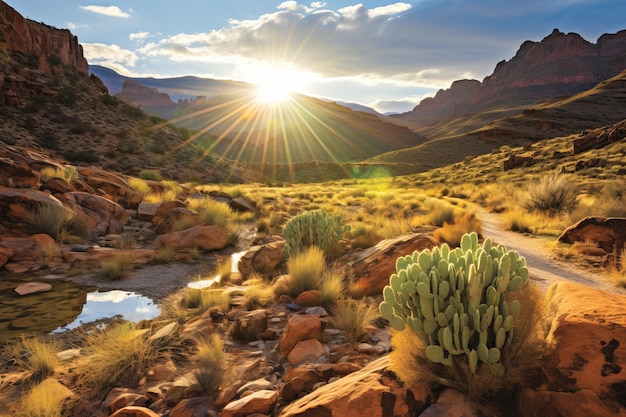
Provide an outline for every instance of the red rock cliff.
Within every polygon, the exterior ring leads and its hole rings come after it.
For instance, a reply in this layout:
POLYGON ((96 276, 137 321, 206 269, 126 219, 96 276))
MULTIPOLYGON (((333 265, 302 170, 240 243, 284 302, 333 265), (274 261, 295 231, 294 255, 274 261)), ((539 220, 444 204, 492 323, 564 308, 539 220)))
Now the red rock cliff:
POLYGON ((19 52, 29 55, 39 56, 39 68, 45 71, 48 66, 48 57, 54 56, 59 58, 63 64, 73 66, 83 73, 88 75, 88 64, 83 55, 83 50, 76 37, 68 30, 55 28, 23 18, 19 13, 4 2, 0 1, 0 47, 6 50, 19 52))

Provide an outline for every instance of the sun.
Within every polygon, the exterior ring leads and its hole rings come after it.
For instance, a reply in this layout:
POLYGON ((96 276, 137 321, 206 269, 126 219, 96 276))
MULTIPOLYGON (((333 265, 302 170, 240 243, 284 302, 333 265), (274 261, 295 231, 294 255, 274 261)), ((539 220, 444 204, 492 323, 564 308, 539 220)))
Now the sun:
POLYGON ((265 104, 276 104, 291 100, 291 93, 300 92, 306 84, 306 74, 290 67, 283 66, 261 65, 254 68, 253 83, 257 85, 256 98, 257 102, 265 104))

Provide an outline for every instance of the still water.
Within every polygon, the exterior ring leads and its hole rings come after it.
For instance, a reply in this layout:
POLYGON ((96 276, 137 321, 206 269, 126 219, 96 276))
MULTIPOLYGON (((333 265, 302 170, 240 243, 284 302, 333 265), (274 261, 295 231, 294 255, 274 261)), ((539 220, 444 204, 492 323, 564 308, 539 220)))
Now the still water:
POLYGON ((18 295, 14 290, 19 285, 33 280, 33 278, 12 278, 0 276, 0 341, 18 337, 23 334, 55 332, 60 332, 78 327, 82 324, 105 318, 111 318, 118 315, 127 320, 136 321, 153 318, 161 314, 158 306, 150 299, 139 294, 120 290, 101 292, 92 287, 81 287, 71 282, 42 279, 36 280, 52 284, 52 290, 47 292, 22 296, 18 295))

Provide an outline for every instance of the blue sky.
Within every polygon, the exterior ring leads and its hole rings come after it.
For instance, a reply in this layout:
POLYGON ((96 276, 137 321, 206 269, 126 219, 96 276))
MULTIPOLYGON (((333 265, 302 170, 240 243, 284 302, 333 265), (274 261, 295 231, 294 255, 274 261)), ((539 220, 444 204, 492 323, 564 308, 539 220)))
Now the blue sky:
POLYGON ((398 2, 380 0, 356 1, 316 1, 312 2, 253 0, 138 0, 132 1, 100 0, 4 0, 24 16, 60 28, 68 28, 79 38, 89 63, 107 66, 125 75, 165 77, 189 75, 257 82, 273 77, 275 82, 288 84, 306 94, 369 105, 380 111, 408 111, 423 98, 449 86, 454 80, 468 78, 481 80, 492 73, 498 61, 511 59, 525 40, 539 41, 557 28, 564 33, 575 32, 594 44, 602 34, 626 29, 626 0, 426 0, 398 2))

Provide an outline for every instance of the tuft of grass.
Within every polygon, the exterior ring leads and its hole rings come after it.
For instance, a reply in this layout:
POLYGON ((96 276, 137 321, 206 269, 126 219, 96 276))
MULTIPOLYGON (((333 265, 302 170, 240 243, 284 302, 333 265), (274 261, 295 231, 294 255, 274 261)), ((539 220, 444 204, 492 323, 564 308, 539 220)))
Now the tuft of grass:
POLYGON ((127 179, 127 181, 130 187, 137 192, 145 196, 146 196, 152 193, 152 190, 148 183, 142 179, 132 177, 127 179))
POLYGON ((556 214, 562 212, 568 212, 576 206, 578 193, 577 186, 564 175, 560 174, 551 174, 540 177, 539 181, 529 186, 527 199, 525 203, 526 208, 530 211, 536 211, 551 214, 556 214))
POLYGON ((214 398, 225 378, 229 365, 230 359, 225 349, 224 342, 218 334, 214 333, 208 337, 199 340, 196 346, 197 350, 193 360, 195 365, 193 373, 197 380, 204 394, 214 398))
POLYGON ((324 252, 316 246, 310 246, 302 252, 296 253, 289 258, 287 262, 287 267, 289 276, 290 290, 290 295, 296 296, 305 291, 317 289, 320 287, 322 276, 326 266, 324 252))
POLYGON ((109 327, 103 331, 90 334, 87 338, 84 348, 87 355, 87 360, 82 373, 83 382, 88 386, 100 388, 119 386, 135 386, 139 381, 147 369, 153 362, 158 354, 149 341, 145 330, 140 330, 132 323, 126 322, 113 327, 109 327))
POLYGON ((463 235, 467 233, 475 232, 480 235, 481 229, 481 222, 476 218, 475 213, 466 212, 462 215, 454 218, 454 223, 452 224, 445 222, 441 228, 435 230, 433 233, 434 238, 441 243, 446 243, 451 246, 459 246, 463 235))
POLYGON ((43 379, 53 374, 59 362, 57 355, 60 346, 54 341, 45 342, 41 337, 35 336, 28 337, 22 336, 17 346, 21 351, 26 353, 26 358, 22 364, 27 368, 32 371, 34 376, 38 379, 43 379))
POLYGON ((214 200, 210 198, 197 198, 189 200, 188 208, 199 213, 202 222, 208 225, 217 225, 225 227, 229 224, 234 217, 234 213, 231 207, 226 203, 214 200))
POLYGON ((440 227, 444 225, 444 223, 453 223, 455 215, 455 208, 448 204, 436 204, 431 210, 428 215, 428 223, 432 225, 440 227))
POLYGON ((185 308, 190 309, 199 308, 202 304, 202 290, 200 289, 187 287, 184 291, 185 293, 183 297, 182 303, 185 308))
POLYGON ((144 180, 160 181, 164 180, 161 174, 157 171, 153 169, 145 169, 139 172, 139 177, 144 180))
POLYGON ((516 232, 525 233, 532 233, 537 226, 537 216, 529 213, 518 211, 510 211, 505 214, 505 219, 508 225, 509 230, 516 232))
POLYGON ((365 336, 370 328, 370 324, 378 315, 377 309, 373 305, 369 304, 364 300, 356 300, 348 298, 338 300, 335 306, 331 309, 332 319, 335 326, 344 332, 346 339, 349 343, 355 343, 365 336))
POLYGON ((176 253, 173 249, 169 248, 162 248, 156 252, 154 257, 152 260, 152 262, 160 264, 166 264, 171 262, 174 260, 176 253))
POLYGON ((47 234, 57 241, 59 241, 72 218, 72 214, 69 210, 62 206, 47 204, 38 204, 34 210, 27 211, 25 219, 35 230, 35 233, 40 233, 47 234))
POLYGON ((326 272, 323 277, 320 289, 320 299, 322 307, 328 310, 334 307, 343 296, 345 291, 345 288, 343 276, 336 272, 326 272))
POLYGON ((44 181, 50 178, 59 178, 64 180, 69 183, 78 178, 78 173, 75 166, 70 165, 65 165, 63 168, 50 166, 42 168, 40 172, 41 176, 44 181))
POLYGON ((50 378, 35 386, 26 394, 22 400, 21 415, 25 417, 61 417, 63 414, 63 407, 66 394, 60 391, 57 382, 50 378))
POLYGON ((114 280, 118 280, 123 278, 127 276, 130 271, 133 267, 133 259, 131 255, 127 254, 117 254, 110 259, 102 261, 100 265, 101 270, 103 274, 107 279, 114 280))

